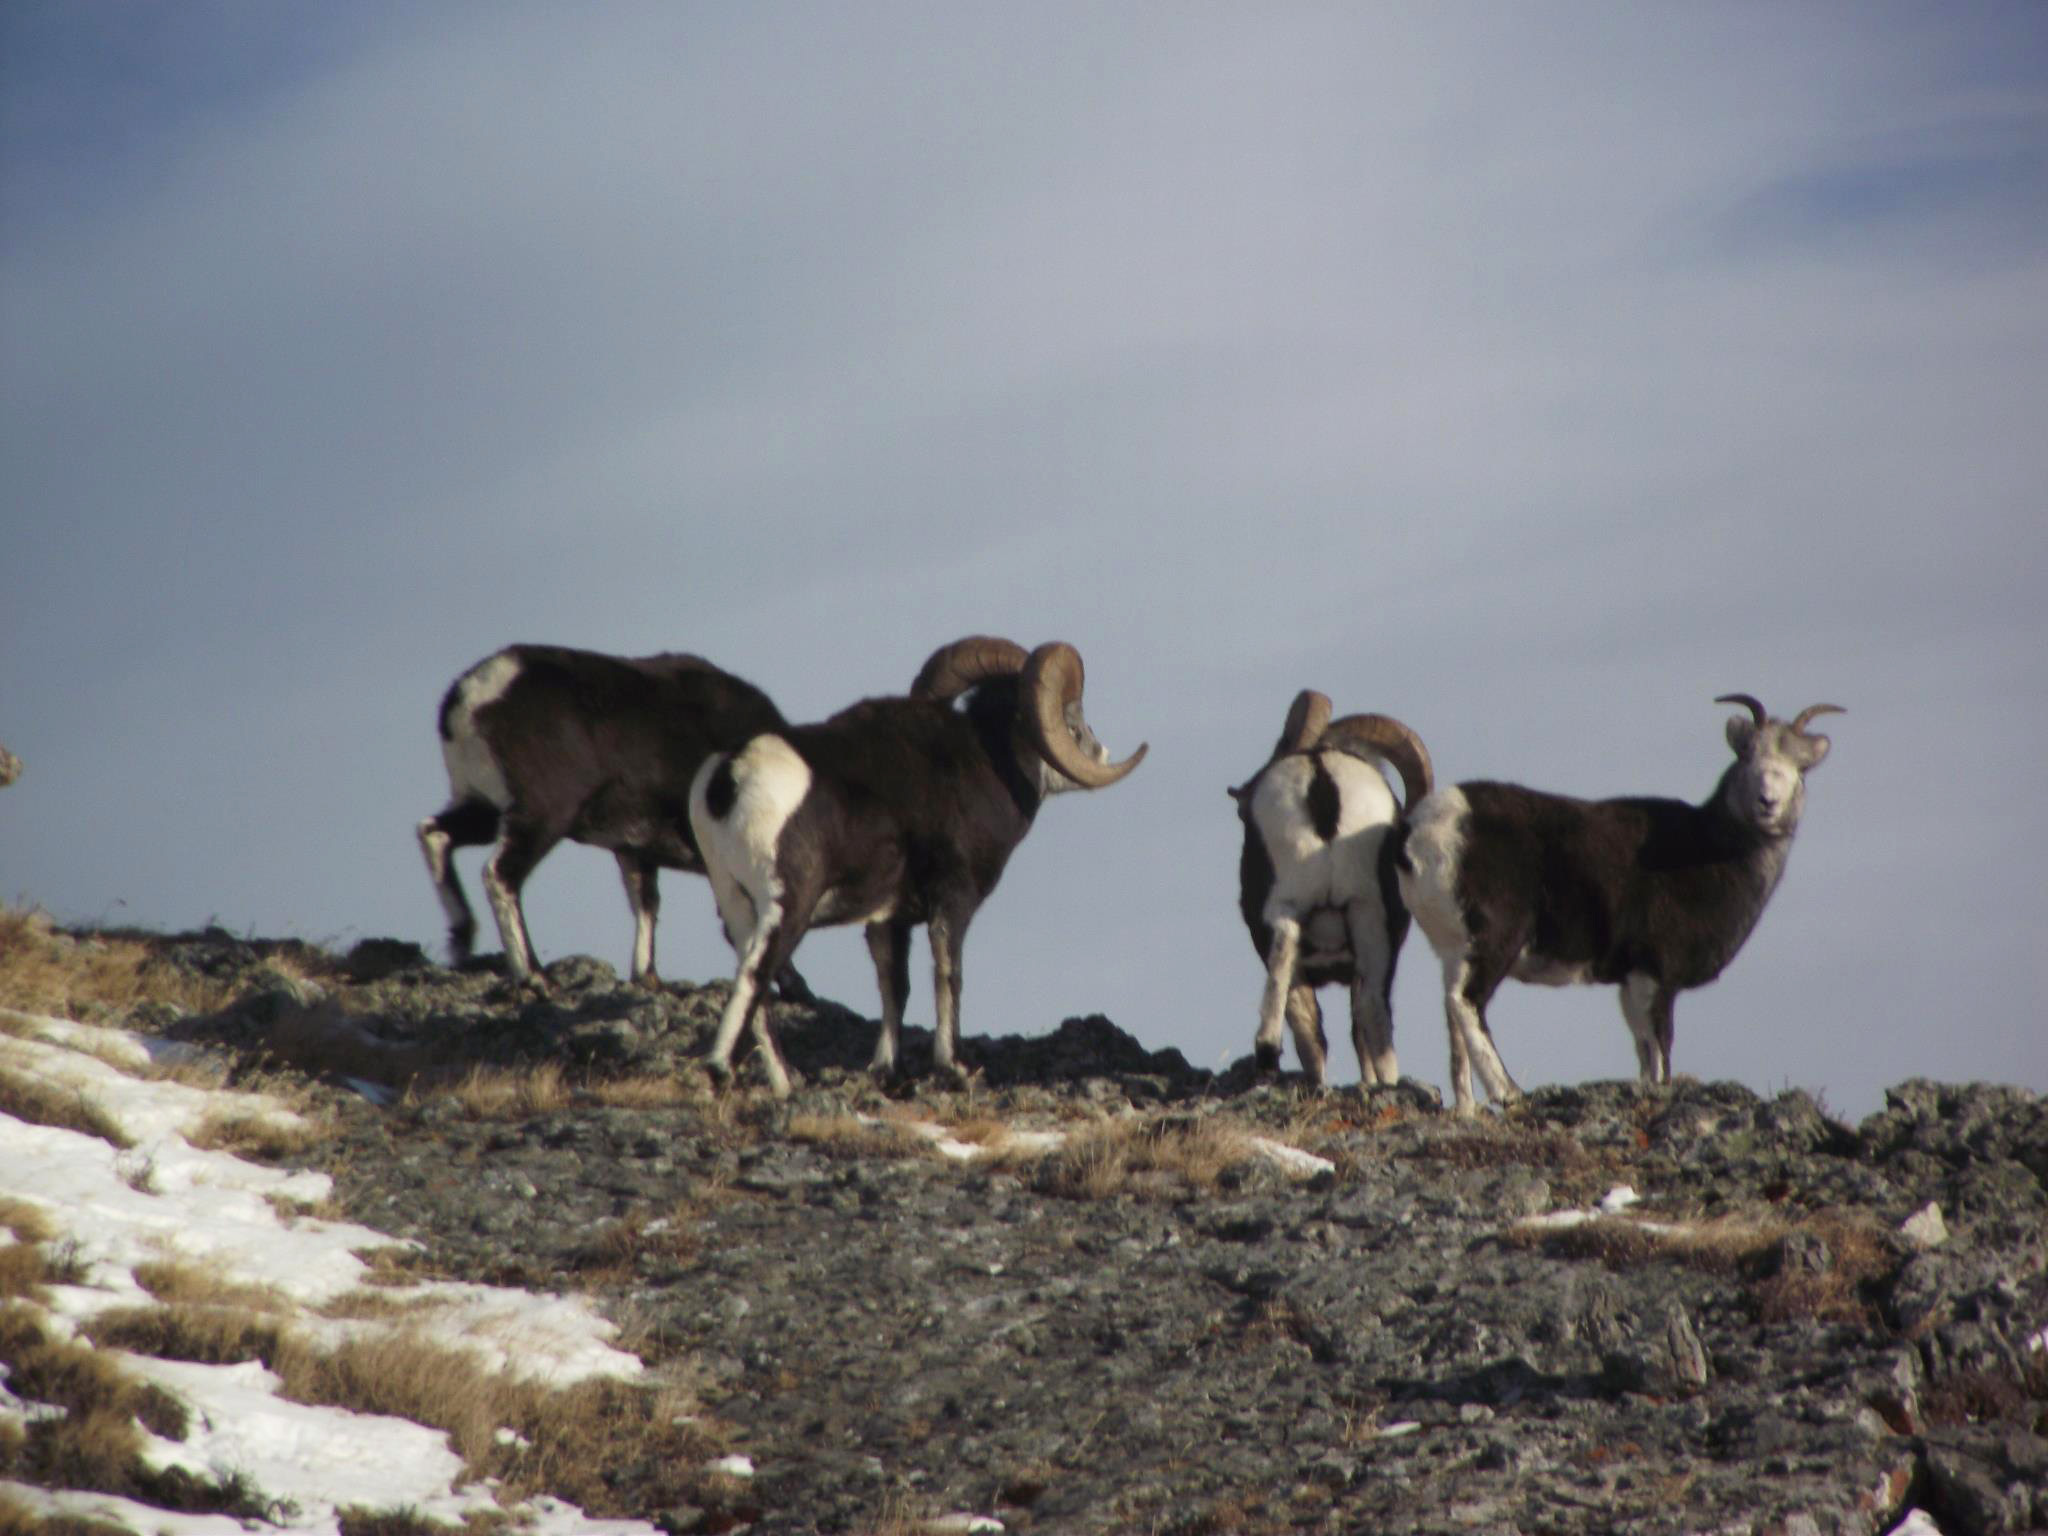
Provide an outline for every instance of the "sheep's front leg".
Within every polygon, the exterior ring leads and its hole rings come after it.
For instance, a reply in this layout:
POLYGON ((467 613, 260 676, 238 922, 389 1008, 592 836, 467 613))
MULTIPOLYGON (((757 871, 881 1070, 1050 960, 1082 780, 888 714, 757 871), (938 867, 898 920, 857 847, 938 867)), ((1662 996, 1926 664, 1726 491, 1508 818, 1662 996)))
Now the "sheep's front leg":
POLYGON ((512 980, 523 985, 545 988, 525 927, 520 893, 525 879, 558 839, 536 823, 507 819, 501 840, 484 867, 483 882, 495 916, 512 980))
POLYGON ((1508 1073, 1492 1041, 1483 1009, 1505 971, 1482 970, 1474 957, 1456 957, 1445 961, 1445 1006, 1450 1038, 1454 1111, 1462 1117, 1478 1113, 1471 1083, 1471 1069, 1476 1065, 1485 1088, 1495 1104, 1503 1107, 1521 1097, 1521 1090, 1508 1073))
POLYGON ((1633 1038, 1638 1059, 1640 1080, 1653 1085, 1670 1082, 1670 1052, 1673 1038, 1675 993, 1647 973, 1633 972, 1625 978, 1620 990, 1621 1007, 1633 1038))

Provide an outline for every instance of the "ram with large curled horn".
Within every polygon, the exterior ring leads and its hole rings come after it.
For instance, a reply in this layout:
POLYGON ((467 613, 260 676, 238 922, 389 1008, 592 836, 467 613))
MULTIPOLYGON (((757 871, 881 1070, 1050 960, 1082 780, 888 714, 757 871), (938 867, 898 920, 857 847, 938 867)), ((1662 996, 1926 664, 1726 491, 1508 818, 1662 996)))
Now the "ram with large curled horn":
POLYGON ((958 1045, 961 956, 967 929, 1049 794, 1113 785, 1139 766, 1146 746, 1115 762, 1096 739, 1082 710, 1083 668, 1078 650, 1060 641, 1028 651, 1005 639, 972 635, 937 650, 920 670, 909 694, 861 701, 820 723, 770 732, 706 762, 691 787, 691 817, 727 930, 740 956, 734 986, 706 1065, 716 1079, 728 1080, 738 1035, 751 1030, 774 1093, 785 1096, 791 1083, 764 1012, 763 981, 779 972, 812 926, 863 923, 881 994, 882 1025, 871 1068, 880 1075, 894 1072, 909 980, 909 934, 926 925, 933 957, 936 1070, 962 1076, 958 1045))
POLYGON ((1489 998, 1507 977, 1545 985, 1616 984, 1644 1083, 1670 1081, 1676 995, 1713 981, 1741 949, 1779 883, 1805 805, 1805 775, 1828 755, 1830 739, 1807 729, 1818 715, 1844 712, 1830 703, 1809 706, 1789 722, 1773 718, 1753 695, 1725 694, 1715 700, 1745 709, 1725 725, 1734 760, 1704 803, 1645 796, 1586 801, 1486 780, 1445 786, 1412 808, 1395 861, 1402 897, 1443 963, 1454 1104, 1463 1115, 1477 1112, 1471 1076, 1475 1066, 1495 1103, 1508 1103, 1521 1094, 1495 1048, 1485 1014, 1489 998))
POLYGON ((1399 1079, 1392 1034, 1391 986, 1409 920, 1395 887, 1387 837, 1401 812, 1381 769, 1391 766, 1400 777, 1407 806, 1431 792, 1430 756, 1417 734, 1397 720, 1381 714, 1355 714, 1333 720, 1329 697, 1306 688, 1295 699, 1269 760, 1248 782, 1231 790, 1245 831, 1240 864, 1240 910, 1267 973, 1254 1049, 1261 1070, 1277 1070, 1281 1056, 1283 1019, 1292 1033, 1301 1067, 1318 1087, 1326 1083, 1327 1047, 1316 988, 1343 985, 1350 990, 1352 1033, 1363 1084, 1392 1084, 1399 1079))

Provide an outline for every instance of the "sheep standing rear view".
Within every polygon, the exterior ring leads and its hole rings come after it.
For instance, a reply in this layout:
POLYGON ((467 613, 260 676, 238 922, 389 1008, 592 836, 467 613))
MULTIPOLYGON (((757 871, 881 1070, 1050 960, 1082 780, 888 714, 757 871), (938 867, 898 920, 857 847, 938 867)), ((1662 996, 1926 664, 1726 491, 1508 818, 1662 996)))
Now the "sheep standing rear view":
POLYGON ((1726 736, 1737 757, 1703 805, 1642 796, 1591 802, 1480 780, 1438 790, 1412 808, 1395 861, 1402 897, 1442 962, 1455 1111, 1476 1113, 1471 1074, 1475 1062, 1491 1099, 1503 1105, 1521 1094, 1493 1045, 1484 1009, 1506 977, 1547 985, 1617 984, 1644 1083, 1669 1082, 1676 994, 1712 982, 1740 950, 1777 885, 1802 813, 1805 774, 1827 756, 1829 739, 1805 729, 1818 714, 1843 712, 1828 703, 1810 706, 1789 723, 1770 717, 1754 697, 1731 693, 1715 701, 1745 706, 1752 718, 1730 718, 1726 736))
POLYGON ((786 1097, 791 1082, 762 1010, 762 983, 787 962, 809 927, 824 924, 863 923, 881 994, 882 1026, 871 1070, 893 1072, 908 983, 908 942, 913 926, 927 925, 934 962, 936 1069, 955 1077, 962 947, 969 924, 1050 793, 1112 785, 1136 768, 1147 748, 1113 764, 1082 716, 1082 659, 1072 646, 1053 641, 1028 654, 1008 640, 970 636, 932 654, 907 697, 870 698, 818 724, 773 731, 705 762, 692 787, 689 810, 727 928, 741 954, 732 992, 706 1065, 716 1079, 730 1080, 732 1052, 742 1029, 752 1028, 774 1094, 786 1097))
POLYGON ((1332 721, 1331 700, 1312 689, 1296 697, 1271 757, 1252 779, 1231 791, 1245 828, 1240 868, 1240 910, 1268 975, 1254 1047, 1261 1070, 1275 1071, 1280 1063, 1283 1018, 1292 1031, 1300 1064, 1319 1088, 1326 1082, 1327 1045, 1315 988, 1332 984, 1350 987, 1353 1038, 1363 1083, 1393 1085, 1399 1078, 1392 1038, 1391 991, 1396 962, 1410 922, 1393 878, 1391 830, 1400 812, 1380 766, 1391 763, 1401 775, 1406 805, 1415 806, 1433 787, 1429 755, 1414 731, 1388 716, 1364 713, 1332 721))
MULTIPOLYGON (((636 924, 630 976, 645 985, 656 984, 654 944, 660 868, 704 872, 686 811, 690 781, 705 757, 782 723, 781 714, 763 691, 692 654, 624 658, 554 646, 513 644, 476 663, 451 684, 440 707, 439 732, 450 785, 449 805, 417 826, 418 839, 449 923, 450 957, 460 965, 472 952, 476 923, 451 859, 455 848, 497 841, 483 876, 513 979, 532 983, 538 968, 524 922, 520 888, 542 858, 564 838, 614 852, 636 924)), ((782 978, 785 990, 803 991, 792 971, 782 978)))

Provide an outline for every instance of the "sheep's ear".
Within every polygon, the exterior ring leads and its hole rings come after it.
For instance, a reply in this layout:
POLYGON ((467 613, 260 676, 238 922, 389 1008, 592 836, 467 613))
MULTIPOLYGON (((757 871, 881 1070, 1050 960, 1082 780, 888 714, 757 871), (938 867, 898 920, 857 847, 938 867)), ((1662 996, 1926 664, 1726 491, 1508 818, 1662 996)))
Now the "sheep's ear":
POLYGON ((1791 753, 1803 773, 1818 765, 1827 755, 1831 746, 1830 738, 1824 735, 1802 733, 1792 739, 1791 753))
POLYGON ((1757 729, 1755 723, 1739 716, 1729 718, 1726 728, 1727 742, 1738 756, 1745 753, 1757 729))

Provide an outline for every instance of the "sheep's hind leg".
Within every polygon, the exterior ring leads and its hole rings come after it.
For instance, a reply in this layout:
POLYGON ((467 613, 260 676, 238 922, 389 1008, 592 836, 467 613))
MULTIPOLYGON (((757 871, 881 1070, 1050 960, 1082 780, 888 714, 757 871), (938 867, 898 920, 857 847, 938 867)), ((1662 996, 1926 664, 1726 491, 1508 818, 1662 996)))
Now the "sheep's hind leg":
POLYGON ((1289 990, 1286 1008, 1288 1025, 1295 1041, 1298 1056, 1319 1091, 1326 1085, 1327 1057, 1328 1048, 1321 1009, 1314 988, 1306 983, 1298 983, 1289 990))
POLYGON ((765 1017, 764 982, 772 972, 770 957, 780 951, 784 958, 784 910, 781 902, 771 897, 760 909, 759 916, 742 949, 731 992, 705 1066, 719 1087, 732 1083, 731 1057, 742 1029, 749 1029, 757 1042, 773 1095, 781 1100, 790 1094, 790 1079, 765 1017))
POLYGON ((450 963, 460 967, 473 955, 476 921, 451 858, 457 848, 491 843, 498 835, 500 817, 496 807, 478 799, 464 799, 450 804, 443 811, 418 823, 416 830, 421 849, 448 925, 450 963))
POLYGON ((1354 962, 1354 976, 1351 988, 1352 1037, 1364 1086, 1394 1086, 1400 1079, 1394 1045, 1390 995, 1400 932, 1390 939, 1383 915, 1356 902, 1347 911, 1347 924, 1354 962))
POLYGON ((909 991, 909 925, 889 919, 868 923, 864 935, 875 967, 882 1008, 881 1026, 869 1073, 882 1078, 893 1076, 897 1063, 901 1022, 909 991))
POLYGON ((1254 1053, 1259 1071, 1269 1073, 1280 1070, 1284 1026, 1292 1024, 1302 1067, 1319 1086, 1324 1080, 1324 1046, 1319 1011, 1311 994, 1309 1001, 1314 1014, 1312 1030, 1303 1031, 1297 1007, 1292 1002, 1302 933, 1300 921, 1291 915, 1275 915, 1271 920, 1267 959, 1267 979, 1263 993, 1254 1053))
POLYGON ((630 980, 651 989, 659 989, 655 960, 655 932, 659 909, 658 866, 654 861, 622 850, 615 850, 615 856, 635 923, 630 980))

